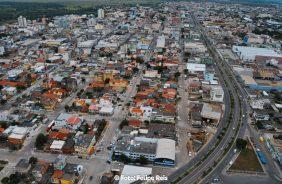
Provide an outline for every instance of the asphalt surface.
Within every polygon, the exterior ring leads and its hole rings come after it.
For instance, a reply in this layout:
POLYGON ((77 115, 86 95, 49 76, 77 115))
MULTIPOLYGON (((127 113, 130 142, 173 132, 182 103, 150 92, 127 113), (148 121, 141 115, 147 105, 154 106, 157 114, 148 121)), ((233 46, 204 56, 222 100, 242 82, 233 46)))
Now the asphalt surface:
POLYGON ((179 176, 183 174, 191 168, 193 169, 179 181, 176 183, 196 183, 200 182, 203 175, 207 173, 207 171, 215 165, 215 162, 221 159, 221 155, 224 153, 224 149, 228 147, 231 141, 233 136, 235 137, 237 132, 233 129, 236 129, 240 119, 240 106, 238 97, 238 93, 234 87, 234 83, 230 77, 229 79, 228 72, 225 65, 220 66, 222 67, 217 66, 221 63, 214 50, 208 40, 205 34, 203 33, 196 20, 194 16, 193 19, 197 29, 199 30, 203 37, 204 41, 213 57, 216 64, 214 67, 221 83, 224 91, 225 98, 225 110, 224 114, 219 123, 215 136, 211 139, 209 143, 202 148, 193 159, 175 172, 171 175, 169 177, 168 183, 175 181, 179 176), (223 130, 227 121, 228 121, 229 113, 233 113, 230 126, 226 130, 226 132, 218 145, 207 157, 208 158, 203 159, 214 146, 217 141, 217 137, 223 130), (231 110, 231 101, 230 96, 233 96, 234 100, 234 106, 231 110), (201 159, 202 162, 193 168, 193 166, 197 164, 201 159))

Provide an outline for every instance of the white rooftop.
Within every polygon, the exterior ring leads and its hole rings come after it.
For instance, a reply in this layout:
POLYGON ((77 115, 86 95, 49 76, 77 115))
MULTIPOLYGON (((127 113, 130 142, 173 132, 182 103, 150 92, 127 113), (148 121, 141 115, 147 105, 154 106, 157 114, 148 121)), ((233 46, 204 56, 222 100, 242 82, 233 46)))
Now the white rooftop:
POLYGON ((204 64, 191 63, 187 63, 187 68, 189 72, 202 72, 206 71, 206 65, 204 64))
POLYGON ((65 143, 65 141, 58 140, 54 140, 51 145, 50 148, 51 149, 61 150, 65 143))
MULTIPOLYGON (((152 174, 152 168, 146 167, 142 167, 130 165, 125 165, 121 174, 121 176, 127 177, 130 176, 137 176, 137 175, 142 177, 143 176, 148 176, 152 174)), ((119 181, 119 184, 128 184, 136 182, 138 180, 126 180, 121 178, 119 181)))

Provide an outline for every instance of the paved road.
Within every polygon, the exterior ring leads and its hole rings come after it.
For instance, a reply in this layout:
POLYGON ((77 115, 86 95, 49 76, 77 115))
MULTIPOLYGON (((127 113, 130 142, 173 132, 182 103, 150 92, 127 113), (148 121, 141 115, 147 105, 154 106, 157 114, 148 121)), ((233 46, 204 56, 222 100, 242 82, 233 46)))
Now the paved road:
MULTIPOLYGON (((242 123, 241 127, 239 131, 238 137, 243 138, 244 138, 245 134, 245 131, 248 130, 250 137, 253 137, 255 143, 260 150, 263 151, 266 156, 268 163, 269 164, 264 165, 265 170, 269 176, 267 177, 263 177, 263 179, 258 179, 258 182, 263 181, 267 183, 273 183, 282 182, 281 173, 277 165, 273 160, 271 156, 267 150, 266 146, 259 143, 259 139, 260 135, 257 132, 251 125, 249 121, 249 112, 251 111, 251 107, 249 106, 248 99, 248 94, 243 86, 237 80, 229 63, 225 61, 225 60, 217 49, 213 46, 214 53, 219 60, 223 63, 223 65, 232 77, 234 82, 238 88, 239 94, 242 104, 242 112, 243 114, 242 119, 242 123)), ((211 173, 203 180, 202 179, 201 183, 213 182, 211 180, 217 176, 222 176, 221 172, 223 171, 230 161, 234 159, 234 154, 233 150, 235 149, 235 146, 232 147, 225 157, 211 173)), ((247 181, 255 181, 256 177, 257 176, 250 176, 250 177, 247 181)), ((225 181, 227 181, 228 176, 224 176, 225 181)))
MULTIPOLYGON (((214 162, 218 160, 223 153, 225 148, 228 147, 229 143, 236 132, 235 132, 233 128, 237 127, 239 122, 240 106, 238 98, 236 89, 234 88, 233 84, 227 74, 227 71, 223 68, 219 68, 218 65, 215 65, 215 69, 218 75, 221 84, 222 84, 225 95, 225 110, 224 114, 219 123, 217 131, 215 135, 208 144, 203 147, 193 159, 175 172, 169 177, 169 182, 174 181, 179 175, 183 174, 192 167, 204 157, 212 149, 215 144, 217 140, 217 136, 221 133, 224 128, 226 121, 227 123, 229 113, 233 114, 231 121, 231 126, 228 127, 224 136, 219 144, 216 149, 215 149, 208 155, 206 159, 195 168, 187 175, 181 179, 178 183, 190 183, 199 182, 204 173, 210 168, 214 166, 214 162), (230 108, 231 104, 231 100, 229 94, 234 97, 234 108, 232 109, 230 108)), ((219 61, 214 54, 212 49, 210 48, 208 43, 197 22, 193 16, 196 27, 203 35, 204 40, 208 48, 216 63, 219 64, 219 61)))

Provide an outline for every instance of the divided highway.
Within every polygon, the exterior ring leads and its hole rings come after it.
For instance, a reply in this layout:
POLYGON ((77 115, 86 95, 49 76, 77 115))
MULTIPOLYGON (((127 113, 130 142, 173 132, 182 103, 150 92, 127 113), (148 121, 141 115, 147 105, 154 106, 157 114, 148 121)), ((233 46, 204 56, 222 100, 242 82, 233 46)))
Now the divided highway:
POLYGON ((239 130, 243 116, 244 117, 243 122, 247 120, 245 114, 247 114, 246 106, 241 104, 242 100, 245 105, 246 99, 244 94, 242 90, 238 85, 236 80, 233 76, 232 72, 225 62, 222 61, 217 52, 208 39, 203 29, 196 19, 194 15, 192 15, 193 20, 196 27, 200 32, 203 40, 215 62, 214 67, 221 83, 225 94, 225 110, 224 114, 219 123, 217 131, 215 135, 197 154, 193 159, 182 167, 177 170, 169 176, 167 183, 199 183, 203 177, 205 177, 208 173, 212 171, 219 161, 223 159, 224 155, 231 149, 235 139, 238 135, 243 136, 246 128, 246 126, 242 126, 239 130), (242 114, 242 109, 244 109, 244 116, 242 114))

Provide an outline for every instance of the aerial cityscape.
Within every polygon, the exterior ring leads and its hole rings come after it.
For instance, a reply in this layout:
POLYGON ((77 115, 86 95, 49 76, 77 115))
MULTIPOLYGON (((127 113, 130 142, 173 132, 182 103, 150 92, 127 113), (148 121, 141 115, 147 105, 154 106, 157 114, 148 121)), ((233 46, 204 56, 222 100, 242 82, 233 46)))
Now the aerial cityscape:
POLYGON ((65 0, 59 1, 21 0, 0 0, 0 183, 5 184, 146 184, 156 183, 167 184, 282 184, 282 3, 278 0, 245 0, 177 1, 151 0, 117 1, 65 0))

